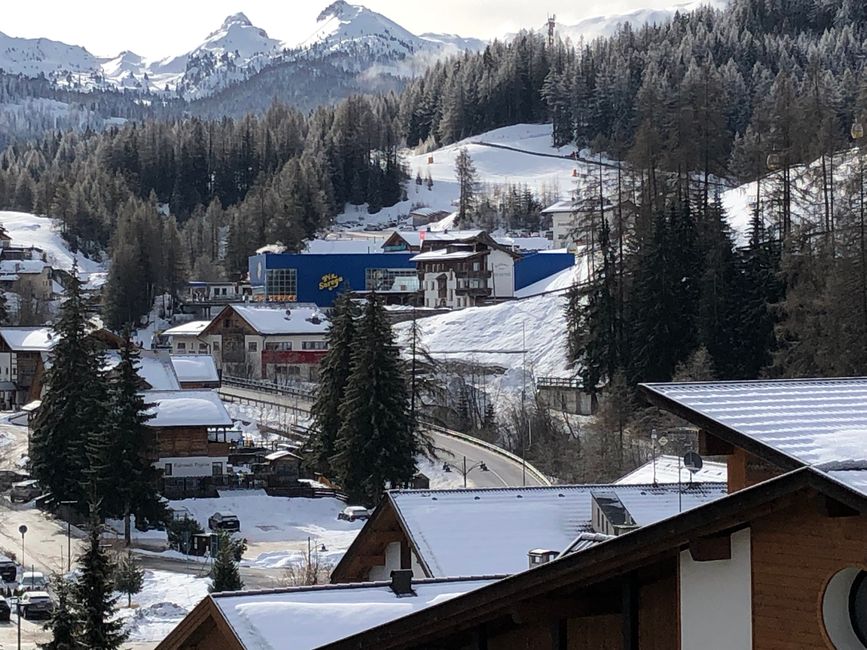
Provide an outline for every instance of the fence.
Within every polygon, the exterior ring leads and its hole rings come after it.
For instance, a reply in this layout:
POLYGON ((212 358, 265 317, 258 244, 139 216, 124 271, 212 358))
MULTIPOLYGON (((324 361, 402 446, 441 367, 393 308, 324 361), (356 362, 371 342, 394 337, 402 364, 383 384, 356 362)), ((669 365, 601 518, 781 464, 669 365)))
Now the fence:
POLYGON ((287 384, 278 383, 268 380, 251 379, 224 375, 222 378, 222 384, 226 386, 232 386, 262 392, 286 396, 300 397, 309 400, 314 399, 315 395, 313 390, 287 384))

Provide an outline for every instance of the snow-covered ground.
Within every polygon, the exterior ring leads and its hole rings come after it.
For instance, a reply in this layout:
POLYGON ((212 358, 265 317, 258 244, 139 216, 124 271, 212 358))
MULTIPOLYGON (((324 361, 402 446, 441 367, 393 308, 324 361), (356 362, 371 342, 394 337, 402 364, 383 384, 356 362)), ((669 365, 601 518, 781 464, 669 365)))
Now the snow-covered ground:
POLYGON ((119 604, 123 606, 119 611, 120 616, 126 620, 126 627, 130 634, 129 642, 152 642, 161 641, 208 592, 209 579, 205 576, 196 576, 160 570, 146 570, 143 589, 140 593, 133 596, 133 608, 126 608, 127 598, 124 594, 120 596, 119 604))
POLYGON ((572 172, 577 169, 580 174, 590 172, 590 166, 567 159, 547 156, 569 156, 576 148, 567 146, 559 149, 552 146, 551 124, 517 124, 470 137, 429 153, 407 153, 405 161, 411 177, 407 187, 407 200, 372 215, 367 214, 366 205, 358 206, 347 205, 345 211, 336 217, 337 223, 356 221, 367 224, 383 224, 407 215, 414 206, 422 205, 450 212, 459 194, 455 173, 455 159, 462 148, 466 148, 477 170, 480 190, 492 190, 496 186, 524 184, 538 194, 554 197, 571 195, 577 181, 572 172), (434 180, 430 191, 425 184, 415 185, 416 175, 434 180), (540 152, 546 156, 532 155, 540 152), (520 151, 499 147, 511 147, 520 151))
MULTIPOLYGON (((565 294, 561 292, 535 296, 527 299, 501 303, 493 306, 468 308, 418 320, 421 333, 421 342, 433 357, 445 361, 460 361, 476 365, 496 367, 504 372, 486 378, 485 392, 496 402, 514 398, 520 393, 526 379, 526 390, 532 390, 534 376, 569 377, 572 373, 568 366, 566 352, 565 294)), ((410 322, 394 325, 400 343, 406 346, 410 322)), ((562 278, 551 283, 564 282, 562 278)))
POLYGON ((89 258, 79 252, 73 253, 70 249, 68 243, 64 241, 56 224, 50 218, 29 213, 6 211, 0 211, 0 224, 4 227, 11 238, 13 246, 26 247, 34 246, 41 249, 46 253, 47 261, 56 268, 70 270, 75 259, 78 263, 79 269, 85 275, 94 272, 104 271, 105 267, 103 263, 89 258))

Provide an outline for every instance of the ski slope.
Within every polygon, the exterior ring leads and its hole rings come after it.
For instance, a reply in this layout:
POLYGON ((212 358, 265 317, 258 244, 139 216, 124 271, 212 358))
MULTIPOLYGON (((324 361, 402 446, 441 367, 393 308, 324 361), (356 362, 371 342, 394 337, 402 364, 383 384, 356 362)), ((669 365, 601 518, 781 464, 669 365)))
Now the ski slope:
POLYGON ((87 257, 80 252, 73 252, 66 241, 62 238, 57 225, 48 217, 40 216, 29 213, 6 211, 0 211, 0 223, 12 239, 12 245, 18 247, 36 247, 44 251, 47 262, 55 268, 65 270, 71 270, 73 261, 77 261, 79 270, 86 280, 91 273, 97 273, 107 270, 103 262, 93 260, 87 257))

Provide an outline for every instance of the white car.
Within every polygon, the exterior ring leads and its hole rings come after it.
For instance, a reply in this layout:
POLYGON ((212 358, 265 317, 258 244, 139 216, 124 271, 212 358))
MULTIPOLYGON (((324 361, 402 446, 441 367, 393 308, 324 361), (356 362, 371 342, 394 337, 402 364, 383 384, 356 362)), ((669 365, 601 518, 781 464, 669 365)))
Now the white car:
POLYGON ((48 585, 48 581, 42 572, 34 571, 24 571, 19 586, 25 591, 42 591, 46 589, 48 585))
POLYGON ((348 506, 341 511, 338 516, 338 520, 344 520, 352 522, 358 520, 366 520, 370 518, 371 513, 367 508, 360 506, 348 506))

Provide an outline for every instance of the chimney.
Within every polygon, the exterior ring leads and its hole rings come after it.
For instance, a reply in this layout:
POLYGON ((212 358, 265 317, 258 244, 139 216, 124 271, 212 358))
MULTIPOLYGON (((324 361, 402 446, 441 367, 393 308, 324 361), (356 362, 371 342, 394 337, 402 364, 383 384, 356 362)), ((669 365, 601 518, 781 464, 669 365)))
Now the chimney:
POLYGON ((540 565, 548 563, 554 559, 559 555, 558 551, 546 549, 531 549, 528 553, 529 568, 533 568, 540 565))
POLYGON ((412 588, 412 577, 413 573, 411 569, 391 570, 391 589, 398 598, 402 597, 415 596, 416 594, 412 588))

